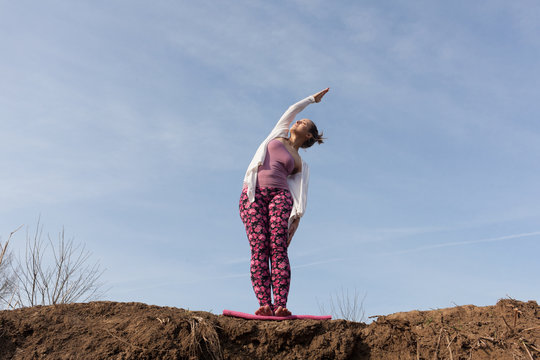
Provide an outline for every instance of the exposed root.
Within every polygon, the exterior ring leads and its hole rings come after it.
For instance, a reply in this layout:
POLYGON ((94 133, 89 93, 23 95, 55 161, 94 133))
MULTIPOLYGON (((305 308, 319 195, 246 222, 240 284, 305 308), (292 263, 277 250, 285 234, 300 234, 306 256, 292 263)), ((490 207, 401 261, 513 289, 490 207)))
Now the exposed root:
POLYGON ((194 316, 190 321, 190 331, 188 347, 189 354, 192 359, 209 358, 213 360, 219 360, 223 359, 223 356, 219 338, 213 326, 206 321, 202 317, 194 316), (204 350, 201 344, 202 342, 204 345, 204 350))

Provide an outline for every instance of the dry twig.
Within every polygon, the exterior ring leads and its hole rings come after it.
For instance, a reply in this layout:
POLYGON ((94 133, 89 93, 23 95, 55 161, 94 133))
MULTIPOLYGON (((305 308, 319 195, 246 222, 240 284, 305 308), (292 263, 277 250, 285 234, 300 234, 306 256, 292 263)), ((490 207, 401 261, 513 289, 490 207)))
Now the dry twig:
MULTIPOLYGON (((450 360, 453 360, 453 356, 451 348, 451 342, 448 336, 448 333, 446 333, 447 347, 449 351, 450 356, 450 360)), ((453 342, 453 339, 452 340, 453 342)))
POLYGON ((517 321, 518 317, 523 313, 516 307, 513 308, 514 314, 514 328, 516 328, 517 321))
POLYGON ((437 360, 438 358, 438 354, 442 333, 444 330, 444 328, 441 328, 437 342, 434 356, 434 360, 437 360))
POLYGON ((496 341, 494 338, 490 337, 486 337, 483 336, 479 338, 482 339, 487 340, 493 343, 497 342, 496 341))
POLYGON ((160 324, 168 323, 170 322, 170 318, 168 317, 162 319, 158 317, 155 318, 160 322, 160 324))
POLYGON ((505 316, 501 316, 502 319, 505 324, 511 332, 512 334, 514 331, 514 330, 507 322, 504 317, 505 316))
POLYGON ((528 348, 526 343, 522 337, 520 340, 522 343, 522 344, 526 351, 529 356, 530 360, 534 360, 534 359, 531 354, 528 348))
POLYGON ((114 334, 110 331, 108 329, 104 329, 110 336, 123 343, 138 349, 140 350, 147 351, 148 349, 142 347, 134 344, 126 340, 125 340, 118 336, 114 334))

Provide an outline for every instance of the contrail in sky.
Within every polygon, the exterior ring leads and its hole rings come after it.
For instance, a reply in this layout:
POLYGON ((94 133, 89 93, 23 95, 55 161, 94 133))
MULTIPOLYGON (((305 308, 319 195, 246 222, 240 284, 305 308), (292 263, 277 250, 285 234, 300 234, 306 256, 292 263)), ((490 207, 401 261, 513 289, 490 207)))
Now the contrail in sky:
POLYGON ((504 236, 500 237, 484 239, 465 241, 451 242, 439 244, 429 245, 418 247, 419 248, 410 249, 394 252, 391 254, 402 253, 407 253, 414 252, 431 249, 455 246, 466 245, 480 243, 485 243, 501 241, 520 238, 535 236, 540 235, 540 231, 535 232, 525 233, 504 236))

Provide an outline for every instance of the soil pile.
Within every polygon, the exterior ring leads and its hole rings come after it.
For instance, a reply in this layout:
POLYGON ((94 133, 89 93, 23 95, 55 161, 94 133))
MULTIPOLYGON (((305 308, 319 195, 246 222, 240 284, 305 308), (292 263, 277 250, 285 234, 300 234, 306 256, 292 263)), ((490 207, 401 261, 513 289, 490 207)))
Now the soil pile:
POLYGON ((133 303, 98 302, 27 308, 0 312, 0 359, 391 359, 540 359, 540 308, 535 301, 523 302, 504 299, 494 306, 478 307, 472 305, 429 311, 415 311, 381 316, 369 325, 341 320, 323 321, 308 320, 272 321, 257 321, 217 316, 211 313, 133 303))

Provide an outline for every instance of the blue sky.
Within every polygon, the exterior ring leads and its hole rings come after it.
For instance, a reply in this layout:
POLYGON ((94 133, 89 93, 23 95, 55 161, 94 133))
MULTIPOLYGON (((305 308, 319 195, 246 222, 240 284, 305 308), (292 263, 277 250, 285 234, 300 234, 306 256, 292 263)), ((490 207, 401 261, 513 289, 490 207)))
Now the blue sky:
MULTIPOLYGON (((40 214, 45 231, 54 235, 64 226, 67 235, 86 245, 106 271, 102 279, 111 287, 104 299, 141 302, 217 312, 225 308, 252 312, 257 306, 249 278, 249 248, 237 206, 246 167, 257 147, 289 105, 324 88, 332 88, 322 103, 310 105, 301 115, 314 120, 329 140, 302 153, 311 170, 308 208, 289 250, 293 270, 289 306, 294 313, 319 313, 319 305, 344 288, 364 294, 366 315, 467 304, 489 305, 506 296, 524 300, 539 299, 540 182, 539 67, 540 5, 534 1, 447 2, 437 1, 232 1, 51 1, 0 1, 0 126, 2 137, 0 144, 0 232, 3 240, 22 223, 33 228, 40 214)), ((25 234, 21 230, 11 241, 15 254, 23 249, 25 234)))

